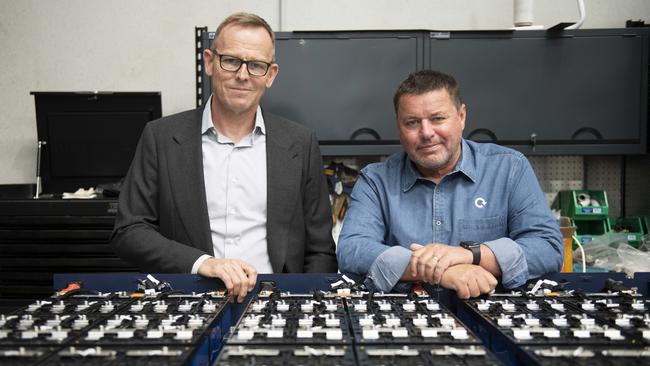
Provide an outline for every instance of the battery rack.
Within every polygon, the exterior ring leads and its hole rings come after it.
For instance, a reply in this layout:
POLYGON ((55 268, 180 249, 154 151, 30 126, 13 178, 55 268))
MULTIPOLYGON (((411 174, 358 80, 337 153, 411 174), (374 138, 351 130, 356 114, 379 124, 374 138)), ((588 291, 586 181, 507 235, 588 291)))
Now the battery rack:
POLYGON ((501 360, 512 365, 586 365, 593 366, 622 364, 629 365, 650 365, 650 301, 633 290, 625 290, 590 293, 574 290, 535 295, 523 290, 504 294, 496 294, 488 298, 465 300, 459 306, 459 315, 486 341, 501 360))
POLYGON ((215 323, 225 309, 226 299, 224 293, 214 292, 207 293, 157 292, 137 293, 115 292, 80 294, 64 297, 54 296, 46 300, 39 300, 8 315, 0 315, 0 365, 109 365, 124 364, 177 365, 196 363, 197 357, 206 359, 212 348, 217 348, 221 340, 219 328, 215 323))
POLYGON ((58 279, 57 287, 71 291, 38 301, 6 315, 0 315, 0 365, 29 365, 220 365, 233 366, 259 364, 266 365, 503 365, 650 365, 650 299, 645 295, 650 276, 640 273, 633 281, 616 279, 615 274, 561 276, 537 282, 524 289, 466 300, 457 299, 451 291, 429 286, 416 286, 407 294, 374 292, 337 274, 259 275, 258 284, 242 303, 233 302, 213 280, 191 275, 160 274, 154 284, 141 279, 141 274, 71 274, 58 279), (133 279, 139 282, 136 292, 120 291, 133 279), (89 291, 72 286, 84 282, 88 288, 101 289, 108 292, 89 291), (74 278, 80 282, 66 282, 74 278))
POLYGON ((429 365, 434 361, 439 365, 495 365, 500 364, 493 355, 482 346, 479 339, 460 322, 452 313, 422 290, 404 294, 391 294, 362 291, 314 291, 308 294, 284 292, 270 284, 261 290, 253 299, 226 341, 217 364, 230 366, 255 364, 274 365, 298 364, 303 365, 376 365, 380 364, 405 365, 429 365))

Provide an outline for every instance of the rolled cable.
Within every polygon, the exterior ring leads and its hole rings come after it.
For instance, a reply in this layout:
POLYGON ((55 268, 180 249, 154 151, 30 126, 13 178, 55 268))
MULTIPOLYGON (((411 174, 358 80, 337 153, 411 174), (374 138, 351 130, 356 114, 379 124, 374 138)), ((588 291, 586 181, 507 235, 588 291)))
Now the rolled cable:
POLYGON ((585 193, 579 193, 577 197, 578 205, 581 206, 586 207, 584 206, 589 206, 591 202, 591 197, 589 194, 585 193))

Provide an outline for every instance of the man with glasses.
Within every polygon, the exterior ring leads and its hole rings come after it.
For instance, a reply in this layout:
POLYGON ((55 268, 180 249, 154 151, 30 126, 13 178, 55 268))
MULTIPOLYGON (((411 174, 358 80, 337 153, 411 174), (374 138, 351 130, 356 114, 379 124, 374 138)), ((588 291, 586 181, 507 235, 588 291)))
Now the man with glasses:
POLYGON ((119 256, 145 271, 194 273, 223 280, 228 291, 241 300, 255 285, 257 273, 308 272, 335 272, 337 268, 334 243, 331 234, 330 208, 318 144, 314 134, 303 126, 261 110, 259 102, 266 89, 270 88, 280 69, 274 60, 274 33, 266 21, 254 14, 236 13, 225 19, 218 27, 212 47, 203 52, 205 72, 211 79, 213 92, 205 107, 166 117, 148 124, 144 131, 122 191, 112 244, 119 256))

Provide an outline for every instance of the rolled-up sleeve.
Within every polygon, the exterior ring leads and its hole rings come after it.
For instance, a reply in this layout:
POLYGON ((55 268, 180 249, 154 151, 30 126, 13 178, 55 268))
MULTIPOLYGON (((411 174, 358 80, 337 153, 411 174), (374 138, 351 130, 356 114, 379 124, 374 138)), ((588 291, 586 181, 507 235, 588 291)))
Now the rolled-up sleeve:
POLYGON ((387 229, 384 220, 379 191, 372 180, 362 173, 355 185, 351 196, 352 200, 344 222, 339 239, 337 250, 337 258, 341 272, 367 276, 365 281, 372 280, 369 286, 384 291, 390 291, 399 280, 410 259, 410 250, 404 247, 386 245, 384 239, 387 229))
POLYGON ((501 238, 486 244, 494 252, 502 271, 502 282, 505 287, 510 288, 522 285, 529 279, 540 277, 544 275, 561 271, 563 256, 563 242, 558 223, 553 217, 548 204, 532 169, 527 159, 521 158, 519 169, 514 169, 511 178, 513 185, 509 198, 508 216, 509 238, 501 238))
POLYGON ((502 272, 501 280, 502 284, 505 288, 514 288, 523 285, 528 279, 528 268, 526 258, 520 246, 510 238, 501 238, 500 239, 489 241, 483 243, 493 252, 502 272))
POLYGON ((391 291, 400 279, 410 261, 411 255, 411 250, 400 246, 394 246, 389 248, 379 255, 369 269, 367 277, 371 281, 374 288, 386 292, 391 291))

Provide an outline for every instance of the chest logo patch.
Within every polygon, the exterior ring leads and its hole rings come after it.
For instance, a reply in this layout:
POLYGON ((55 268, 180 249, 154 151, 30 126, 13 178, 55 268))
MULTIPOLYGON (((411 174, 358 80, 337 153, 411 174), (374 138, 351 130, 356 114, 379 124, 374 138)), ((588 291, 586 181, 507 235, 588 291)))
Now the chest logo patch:
POLYGON ((483 208, 487 205, 487 201, 483 198, 481 197, 479 197, 475 199, 474 204, 477 208, 483 208))

